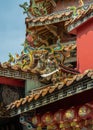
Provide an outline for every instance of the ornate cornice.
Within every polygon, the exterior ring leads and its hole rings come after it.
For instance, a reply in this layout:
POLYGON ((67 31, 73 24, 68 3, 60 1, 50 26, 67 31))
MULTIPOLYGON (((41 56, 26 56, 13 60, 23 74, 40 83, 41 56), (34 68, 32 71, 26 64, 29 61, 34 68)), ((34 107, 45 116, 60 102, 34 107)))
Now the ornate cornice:
POLYGON ((34 111, 33 110, 49 104, 56 102, 60 100, 62 100, 68 97, 70 97, 77 94, 85 92, 85 91, 93 89, 93 80, 89 78, 85 78, 87 77, 84 78, 80 81, 76 82, 68 87, 63 87, 63 88, 52 93, 48 94, 47 95, 36 100, 34 100, 30 103, 25 103, 25 104, 20 106, 20 107, 9 110, 10 112, 10 117, 11 117, 22 114, 23 113, 30 111, 34 111))

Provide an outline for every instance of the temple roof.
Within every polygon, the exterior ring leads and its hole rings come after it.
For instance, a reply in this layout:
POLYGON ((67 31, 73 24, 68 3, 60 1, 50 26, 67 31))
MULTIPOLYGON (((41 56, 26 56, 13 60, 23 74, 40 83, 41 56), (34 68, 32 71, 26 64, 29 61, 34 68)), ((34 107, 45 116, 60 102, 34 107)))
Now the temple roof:
POLYGON ((71 19, 65 23, 65 25, 67 29, 68 32, 70 32, 78 27, 84 23, 88 20, 92 18, 93 18, 93 5, 87 5, 89 6, 82 7, 85 9, 80 10, 79 15, 78 15, 73 19, 71 19))
POLYGON ((92 85, 91 87, 93 80, 92 81, 93 77, 93 70, 88 70, 83 73, 84 74, 71 75, 71 78, 66 78, 57 83, 53 85, 50 84, 46 86, 44 86, 41 88, 33 90, 32 91, 29 95, 24 98, 21 98, 21 99, 14 102, 7 106, 7 110, 10 111, 10 115, 13 116, 29 111, 33 110, 42 106, 47 105, 49 104, 57 101, 68 97, 82 92, 88 90, 92 88, 92 85), (85 83, 86 80, 86 85, 85 83), (84 85, 83 83, 84 81, 84 85), (74 85, 74 89, 73 87, 74 85))
POLYGON ((23 80, 27 79, 31 79, 32 75, 32 73, 28 71, 26 71, 20 68, 19 66, 15 65, 11 65, 10 63, 6 62, 2 64, 0 64, 0 76, 3 76, 17 79, 23 79, 23 80))
MULTIPOLYGON (((85 5, 81 7, 76 8, 77 14, 75 17, 73 17, 74 9, 73 10, 69 9, 67 9, 63 11, 54 12, 54 13, 44 16, 42 16, 31 18, 26 18, 26 25, 27 23, 29 27, 40 26, 47 25, 60 22, 64 21, 66 22, 65 25, 69 33, 72 29, 73 29, 75 28, 84 22, 88 19, 92 17, 93 5, 86 5, 88 4, 85 5), (78 24, 77 22, 80 20, 80 21, 78 24)), ((73 8, 73 7, 75 8, 74 6, 70 7, 73 8)))
MULTIPOLYGON (((8 62, 7 62, 0 64, 0 76, 3 76, 17 79, 21 79, 25 80, 28 79, 32 79, 33 75, 34 75, 33 70, 34 69, 26 68, 26 69, 21 67, 21 65, 17 64, 12 64, 8 62)), ((64 46, 64 51, 67 51, 65 52, 70 51, 76 49, 76 44, 69 44, 68 46, 68 44, 64 46)), ((66 60, 65 63, 68 63, 74 60, 75 61, 76 61, 76 57, 69 56, 66 60)))
POLYGON ((60 22, 69 20, 72 15, 72 12, 66 11, 67 12, 63 11, 59 11, 54 13, 53 13, 49 15, 43 16, 32 18, 26 18, 26 24, 27 24, 32 27, 33 26, 39 26, 51 24, 60 22))
MULTIPOLYGON (((53 75, 55 77, 53 77, 50 75, 54 81, 49 83, 48 85, 45 85, 42 87, 32 90, 31 91, 28 96, 25 97, 15 101, 7 106, 7 112, 11 113, 10 114, 9 116, 12 117, 20 114, 26 112, 36 109, 42 106, 50 104, 68 97, 85 91, 90 89, 93 88, 93 70, 87 70, 82 74, 78 74, 80 73, 76 72, 76 69, 68 70, 68 73, 66 70, 65 66, 60 66, 64 64, 60 64, 59 64, 58 68, 52 71, 52 70, 48 72, 49 71, 45 70, 49 73, 39 73, 39 78, 41 75, 41 78, 43 74, 47 74, 46 75, 55 71, 59 73, 59 75, 53 75), (59 76, 59 79, 57 79, 58 77, 59 76), (61 70, 61 74, 60 72, 61 70), (56 81, 55 79, 56 77, 56 81)), ((40 26, 52 24, 62 22, 66 23, 65 24, 65 26, 68 32, 70 32, 85 22, 89 19, 93 17, 93 12, 92 14, 93 8, 92 4, 90 7, 90 5, 88 6, 84 6, 79 9, 76 8, 76 13, 78 14, 73 14, 74 12, 70 10, 57 12, 50 14, 49 14, 46 16, 42 16, 30 18, 26 18, 26 23, 28 28, 33 28, 36 26, 40 26)), ((36 67, 30 66, 29 66, 29 58, 32 58, 33 56, 32 52, 38 53, 38 52, 42 53, 39 51, 46 51, 44 50, 40 50, 36 48, 36 50, 34 47, 34 50, 31 50, 31 56, 28 57, 28 59, 21 57, 21 58, 25 59, 25 64, 27 61, 26 68, 24 63, 24 66, 20 66, 20 64, 16 64, 12 65, 8 62, 4 63, 5 64, 0 64, 0 76, 4 76, 9 77, 24 79, 31 79, 33 74, 35 75, 39 72, 36 71, 35 73, 34 68, 36 67)), ((69 52, 75 49, 76 49, 76 45, 70 44, 69 45, 61 46, 62 48, 63 46, 62 50, 54 50, 55 52, 59 51, 60 52, 64 51, 69 52)), ((55 49, 53 45, 51 48, 54 49, 55 49)), ((69 58, 72 57, 70 54, 69 58)), ((21 63, 22 65, 23 61, 21 61, 21 63)), ((46 79, 50 76, 45 76, 47 77, 46 79)), ((51 56, 51 52, 49 52, 50 54, 51 56)), ((48 60, 50 59, 45 58, 48 60)), ((39 70, 40 72, 40 67, 39 70)))

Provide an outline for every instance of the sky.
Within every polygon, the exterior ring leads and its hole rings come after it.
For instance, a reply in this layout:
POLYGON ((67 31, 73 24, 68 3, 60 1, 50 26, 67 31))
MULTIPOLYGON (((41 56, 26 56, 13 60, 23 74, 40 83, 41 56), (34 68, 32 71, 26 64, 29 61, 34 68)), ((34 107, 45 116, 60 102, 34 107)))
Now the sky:
POLYGON ((23 47, 20 45, 24 42, 25 38, 25 29, 26 31, 25 24, 25 19, 26 15, 23 14, 23 9, 19 7, 19 4, 22 4, 27 1, 28 2, 30 1, 28 0, 7 0, 9 1, 5 0, 0 0, 0 62, 4 62, 8 60, 8 54, 11 53, 14 55, 17 53, 21 54, 20 53, 23 47))

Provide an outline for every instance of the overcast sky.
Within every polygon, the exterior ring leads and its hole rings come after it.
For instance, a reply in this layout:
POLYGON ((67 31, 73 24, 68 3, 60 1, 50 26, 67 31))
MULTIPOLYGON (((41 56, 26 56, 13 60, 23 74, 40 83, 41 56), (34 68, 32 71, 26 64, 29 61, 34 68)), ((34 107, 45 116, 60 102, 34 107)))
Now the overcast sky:
POLYGON ((29 2, 29 0, 0 0, 0 62, 3 62, 8 60, 8 55, 10 51, 14 56, 16 52, 17 53, 20 53, 22 48, 21 44, 24 42, 25 36, 25 19, 26 15, 23 15, 23 9, 19 7, 19 4, 21 4, 25 2, 25 1, 29 2))

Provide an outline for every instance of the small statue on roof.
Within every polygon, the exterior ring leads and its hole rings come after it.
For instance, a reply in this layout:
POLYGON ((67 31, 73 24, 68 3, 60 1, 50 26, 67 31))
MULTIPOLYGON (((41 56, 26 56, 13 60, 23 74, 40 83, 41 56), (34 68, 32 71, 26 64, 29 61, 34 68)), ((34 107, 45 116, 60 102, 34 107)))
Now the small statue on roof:
POLYGON ((27 13, 28 11, 28 3, 27 2, 23 2, 25 3, 18 5, 25 10, 24 11, 23 13, 27 13))
POLYGON ((30 46, 28 43, 27 39, 26 38, 23 44, 21 44, 25 47, 24 48, 23 50, 25 54, 29 53, 31 50, 35 50, 35 48, 30 46))
POLYGON ((58 35, 57 43, 57 47, 54 48, 54 51, 59 51, 63 49, 62 45, 61 44, 61 40, 59 36, 58 35))
POLYGON ((45 15, 47 15, 47 10, 45 6, 46 2, 45 1, 36 3, 35 0, 31 0, 31 7, 29 7, 30 12, 31 10, 32 15, 36 16, 40 16, 44 14, 45 15))
POLYGON ((13 55, 10 53, 9 54, 9 58, 8 62, 11 63, 15 63, 15 59, 13 55))
POLYGON ((28 16, 29 17, 33 17, 29 11, 29 6, 27 2, 23 2, 25 3, 18 5, 25 10, 24 11, 23 13, 25 14, 25 12, 28 16))

